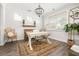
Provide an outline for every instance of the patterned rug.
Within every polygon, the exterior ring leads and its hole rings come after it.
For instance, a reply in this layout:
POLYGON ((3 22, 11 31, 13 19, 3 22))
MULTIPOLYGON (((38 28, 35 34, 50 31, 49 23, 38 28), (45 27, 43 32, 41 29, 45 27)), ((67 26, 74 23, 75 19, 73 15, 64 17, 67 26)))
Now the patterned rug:
POLYGON ((26 41, 25 43, 20 45, 19 49, 19 53, 22 57, 23 55, 26 56, 24 55, 35 56, 42 56, 43 55, 44 56, 49 54, 54 51, 55 51, 55 48, 56 50, 59 46, 60 48, 61 42, 55 41, 54 40, 50 42, 52 42, 52 44, 47 43, 47 41, 37 41, 32 43, 33 50, 30 50, 28 45, 26 41))
POLYGON ((23 41, 18 41, 19 44, 16 43, 18 42, 9 42, 4 45, 5 46, 0 46, 0 56, 20 56, 18 55, 23 56, 68 56, 68 52, 66 51, 68 51, 67 44, 53 39, 51 40, 52 44, 48 44, 47 41, 40 41, 34 42, 32 43, 33 49, 32 51, 30 50, 28 45, 27 42, 26 40, 26 42, 22 40, 23 41))

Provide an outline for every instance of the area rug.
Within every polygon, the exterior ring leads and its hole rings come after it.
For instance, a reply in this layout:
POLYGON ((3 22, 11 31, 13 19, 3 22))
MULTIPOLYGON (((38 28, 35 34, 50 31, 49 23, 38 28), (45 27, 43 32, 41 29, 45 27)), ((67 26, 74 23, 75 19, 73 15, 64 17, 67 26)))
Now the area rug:
POLYGON ((32 43, 33 47, 33 51, 30 50, 28 45, 27 42, 23 41, 25 40, 19 41, 17 42, 19 43, 18 45, 16 41, 12 43, 9 42, 4 45, 5 46, 0 46, 0 56, 68 56, 68 50, 70 49, 67 48, 67 44, 63 42, 58 41, 54 39, 53 39, 51 40, 52 44, 47 44, 49 43, 43 41, 41 42, 37 42, 39 41, 35 42, 32 43))
POLYGON ((27 55, 28 56, 45 56, 49 54, 54 51, 56 50, 54 49, 58 49, 56 48, 60 47, 61 43, 57 41, 53 41, 55 40, 51 41, 53 43, 51 44, 50 44, 46 41, 41 41, 33 42, 32 44, 33 50, 30 50, 29 46, 28 45, 26 41, 24 44, 19 45, 19 55, 23 56, 27 55))

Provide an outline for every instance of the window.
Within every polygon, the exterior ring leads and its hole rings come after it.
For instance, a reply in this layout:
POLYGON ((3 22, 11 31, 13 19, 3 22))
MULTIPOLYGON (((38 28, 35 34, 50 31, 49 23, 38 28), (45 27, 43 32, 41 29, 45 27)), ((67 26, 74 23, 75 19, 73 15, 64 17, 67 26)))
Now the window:
POLYGON ((67 22, 67 17, 66 12, 62 12, 64 13, 60 13, 52 16, 48 18, 47 22, 45 26, 47 30, 63 30, 65 24, 66 26, 67 22))

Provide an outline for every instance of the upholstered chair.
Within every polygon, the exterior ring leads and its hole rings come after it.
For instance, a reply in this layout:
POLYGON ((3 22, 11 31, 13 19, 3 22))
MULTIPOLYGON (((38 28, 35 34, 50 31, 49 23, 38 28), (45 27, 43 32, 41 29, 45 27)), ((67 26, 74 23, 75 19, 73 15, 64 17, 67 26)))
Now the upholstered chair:
POLYGON ((12 41, 10 42, 15 41, 12 39, 17 39, 17 34, 16 36, 15 30, 10 27, 6 27, 5 30, 5 37, 6 41, 12 41))

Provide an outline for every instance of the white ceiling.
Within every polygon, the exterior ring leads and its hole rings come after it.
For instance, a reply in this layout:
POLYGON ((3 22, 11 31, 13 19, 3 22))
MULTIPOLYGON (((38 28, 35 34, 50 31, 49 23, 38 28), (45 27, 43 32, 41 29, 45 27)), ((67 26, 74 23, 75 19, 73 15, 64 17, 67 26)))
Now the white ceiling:
MULTIPOLYGON (((38 7, 39 3, 6 3, 6 5, 16 9, 21 10, 27 12, 25 11, 31 10, 31 12, 35 12, 33 11, 38 7)), ((41 7, 45 10, 44 14, 49 12, 52 11, 54 12, 55 11, 64 7, 68 6, 72 4, 75 4, 73 3, 40 3, 41 7)))
MULTIPOLYGON (((34 12, 34 10, 38 7, 39 3, 7 3, 6 5, 13 7, 17 9, 23 10, 25 11, 32 10, 30 11, 34 12)), ((50 11, 55 11, 53 9, 57 10, 57 9, 61 8, 66 5, 68 4, 66 3, 40 3, 41 7, 45 10, 45 14, 46 13, 50 11)))

